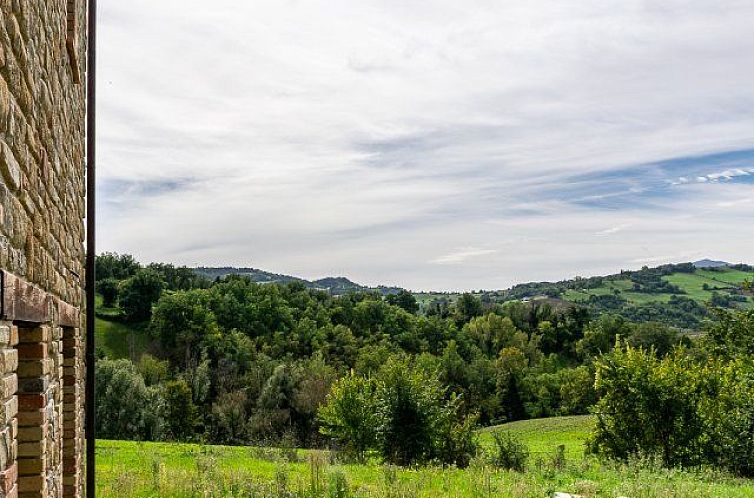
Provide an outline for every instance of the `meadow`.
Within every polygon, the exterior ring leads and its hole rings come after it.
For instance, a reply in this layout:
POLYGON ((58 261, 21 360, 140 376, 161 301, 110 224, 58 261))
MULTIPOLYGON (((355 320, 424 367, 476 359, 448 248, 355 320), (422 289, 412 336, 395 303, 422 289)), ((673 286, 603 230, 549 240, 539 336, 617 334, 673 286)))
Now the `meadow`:
MULTIPOLYGON (((727 268, 719 270, 698 269, 693 273, 675 273, 661 278, 663 280, 677 286, 685 292, 684 296, 701 303, 709 302, 715 292, 726 294, 733 289, 740 286, 742 282, 752 277, 751 273, 733 269, 727 268)), ((569 290, 564 293, 563 298, 573 302, 587 302, 590 296, 611 295, 618 291, 622 297, 630 303, 639 305, 654 302, 668 303, 672 295, 660 293, 654 294, 632 292, 633 284, 627 277, 626 279, 606 280, 603 285, 592 289, 569 290)), ((747 303, 741 303, 739 307, 748 308, 753 307, 754 303, 750 297, 747 303)))
MULTIPOLYGON (((563 417, 510 423, 498 428, 512 432, 529 446, 531 454, 526 471, 522 473, 495 469, 478 460, 467 469, 433 467, 410 469, 381 465, 377 462, 361 465, 338 461, 337 455, 322 451, 119 441, 99 441, 97 450, 98 496, 123 498, 172 497, 333 497, 440 498, 483 497, 546 497, 557 491, 574 493, 588 497, 754 497, 754 482, 732 478, 710 470, 686 471, 660 469, 650 461, 638 461, 627 464, 607 464, 583 456, 583 443, 594 421, 589 417, 563 417), (565 446, 564 458, 558 457, 557 448, 560 444, 565 446)), ((483 446, 491 445, 491 429, 481 431, 480 440, 483 446)))

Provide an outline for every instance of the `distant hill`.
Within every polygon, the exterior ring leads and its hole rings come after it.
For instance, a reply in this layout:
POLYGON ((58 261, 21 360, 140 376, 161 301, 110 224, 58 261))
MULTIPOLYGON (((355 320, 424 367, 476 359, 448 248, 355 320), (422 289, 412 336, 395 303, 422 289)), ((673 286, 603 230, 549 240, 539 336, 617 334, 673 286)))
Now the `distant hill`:
POLYGON ((697 268, 702 268, 700 269, 709 268, 718 268, 730 266, 730 263, 725 262, 721 261, 716 261, 709 259, 703 259, 692 263, 697 268))
MULTIPOLYGON (((557 282, 535 282, 520 284, 508 289, 474 292, 486 306, 515 301, 564 308, 576 305, 586 307, 595 315, 606 313, 620 314, 636 322, 657 321, 688 329, 698 329, 708 314, 709 305, 742 309, 754 308, 754 296, 743 288, 743 281, 754 279, 754 267, 746 264, 735 264, 706 259, 691 263, 672 264, 638 270, 625 270, 613 275, 574 278, 557 282)), ((369 287, 354 282, 345 277, 329 277, 311 281, 292 276, 273 273, 257 269, 228 267, 212 268, 200 267, 194 271, 212 280, 231 274, 246 276, 259 283, 280 283, 299 282, 308 288, 323 290, 337 296, 352 292, 375 291, 385 295, 398 293, 402 288, 381 286, 369 287)), ((450 292, 423 292, 415 295, 422 311, 438 303, 452 304, 461 294, 450 292)))
POLYGON ((505 291, 488 292, 485 299, 495 302, 503 302, 511 300, 535 300, 539 296, 557 298, 586 307, 596 315, 603 313, 619 314, 630 320, 638 322, 657 321, 688 329, 698 329, 704 319, 708 317, 710 306, 727 308, 746 309, 754 308, 754 296, 742 286, 744 281, 754 279, 754 267, 746 264, 733 264, 705 260, 700 262, 663 265, 655 268, 645 268, 633 271, 623 271, 618 274, 585 278, 581 277, 557 282, 546 282, 522 284, 505 291))
POLYGON ((272 273, 258 269, 252 268, 220 267, 200 267, 194 268, 194 272, 211 280, 224 277, 228 275, 240 275, 248 277, 253 281, 259 283, 279 283, 283 284, 296 281, 304 282, 304 280, 299 278, 286 275, 272 273))
POLYGON ((376 291, 384 295, 398 293, 402 288, 381 286, 373 288, 356 283, 345 277, 328 277, 312 281, 292 276, 273 273, 258 269, 252 268, 220 267, 198 267, 193 270, 198 274, 212 280, 230 275, 240 275, 250 278, 253 282, 262 283, 272 283, 285 284, 293 282, 298 282, 311 289, 317 289, 326 291, 333 295, 341 295, 351 292, 376 291))

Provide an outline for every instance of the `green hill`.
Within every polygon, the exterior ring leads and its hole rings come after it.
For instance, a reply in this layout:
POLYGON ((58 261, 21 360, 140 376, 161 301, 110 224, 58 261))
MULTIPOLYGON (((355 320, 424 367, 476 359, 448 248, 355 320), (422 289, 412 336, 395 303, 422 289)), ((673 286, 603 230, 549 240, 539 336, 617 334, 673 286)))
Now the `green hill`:
POLYGON ((540 419, 524 420, 487 428, 480 430, 480 442, 487 447, 492 444, 492 433, 500 430, 509 432, 517 436, 529 449, 532 457, 547 455, 553 455, 560 445, 565 446, 565 455, 570 459, 580 459, 584 454, 586 439, 595 426, 595 418, 591 415, 556 417, 540 419))

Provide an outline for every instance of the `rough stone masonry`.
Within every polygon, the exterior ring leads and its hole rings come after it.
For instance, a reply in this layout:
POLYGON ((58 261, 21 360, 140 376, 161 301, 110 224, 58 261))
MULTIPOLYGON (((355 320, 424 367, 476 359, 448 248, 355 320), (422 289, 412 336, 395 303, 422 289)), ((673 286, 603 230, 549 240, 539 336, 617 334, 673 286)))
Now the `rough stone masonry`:
POLYGON ((0 0, 0 497, 82 497, 83 403, 83 364, 80 311, 83 297, 85 178, 85 96, 86 0, 0 0))

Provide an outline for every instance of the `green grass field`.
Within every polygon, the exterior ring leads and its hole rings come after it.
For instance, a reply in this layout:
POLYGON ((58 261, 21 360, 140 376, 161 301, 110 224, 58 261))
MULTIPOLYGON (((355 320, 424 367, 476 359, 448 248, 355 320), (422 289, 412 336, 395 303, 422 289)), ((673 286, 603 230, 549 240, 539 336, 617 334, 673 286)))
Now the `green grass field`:
MULTIPOLYGON (((583 457, 583 443, 593 423, 592 417, 565 417, 561 418, 516 422, 498 428, 516 433, 530 448, 532 455, 528 469, 525 473, 497 470, 477 462, 465 470, 449 468, 398 469, 373 463, 368 465, 337 464, 324 452, 296 450, 284 451, 271 449, 114 441, 100 441, 97 450, 99 496, 123 498, 180 497, 258 497, 275 498, 331 497, 450 498, 473 497, 549 497, 556 491, 576 493, 586 497, 754 497, 754 481, 738 480, 709 471, 689 472, 656 469, 649 465, 608 465, 583 457), (553 463, 554 449, 561 444, 566 446, 566 464, 559 467, 553 463)), ((490 430, 482 430, 480 439, 485 446, 491 442, 490 430)))
MULTIPOLYGON (((752 274, 732 269, 727 269, 719 271, 704 270, 700 269, 691 274, 685 273, 676 273, 662 278, 685 291, 684 296, 695 300, 703 304, 709 301, 712 297, 713 292, 726 293, 731 289, 740 285, 744 280, 752 278, 752 274), (703 289, 706 284, 708 289, 703 289)), ((606 295, 613 294, 616 290, 620 291, 620 296, 630 303, 639 305, 654 302, 668 302, 671 296, 670 294, 652 294, 631 292, 632 284, 628 279, 605 282, 602 286, 593 289, 575 290, 569 290, 564 293, 564 299, 577 303, 587 301, 591 295, 606 295)), ((748 301, 740 307, 754 307, 754 302, 750 297, 748 301)))
POLYGON ((584 454, 584 442, 594 426, 594 419, 591 415, 580 416, 559 417, 512 422, 501 426, 487 428, 480 431, 480 443, 485 446, 492 446, 492 431, 503 430, 512 432, 522 440, 528 447, 533 458, 553 455, 559 445, 565 446, 565 454, 570 459, 581 459, 584 454))

